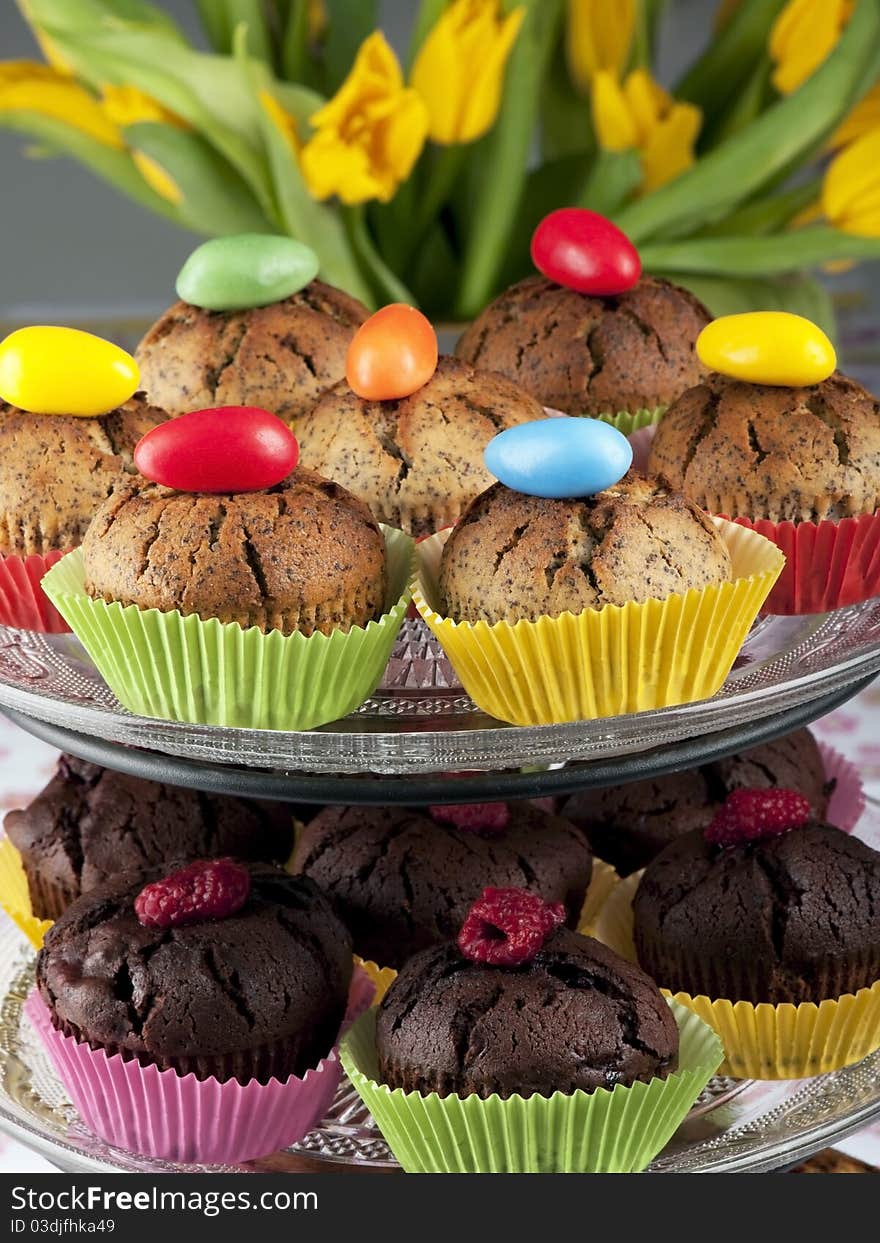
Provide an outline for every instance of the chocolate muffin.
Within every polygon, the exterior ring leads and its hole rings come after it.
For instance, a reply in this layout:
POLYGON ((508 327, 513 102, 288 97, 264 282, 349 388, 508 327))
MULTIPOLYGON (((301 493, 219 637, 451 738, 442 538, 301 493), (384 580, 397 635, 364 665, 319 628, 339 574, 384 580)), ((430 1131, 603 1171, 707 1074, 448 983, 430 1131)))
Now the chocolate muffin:
POLYGON ((207 1079, 250 1081, 301 1075, 328 1054, 334 1043, 344 1015, 352 970, 351 947, 347 932, 313 882, 268 865, 250 863, 250 893, 243 907, 227 917, 168 927, 143 926, 133 906, 146 878, 121 877, 80 897, 49 930, 37 960, 37 985, 57 1030, 108 1053, 207 1079))
POLYGON ((167 310, 146 334, 135 352, 143 384, 151 399, 175 416, 195 409, 226 405, 259 406, 289 422, 310 408, 325 390, 345 376, 346 353, 353 334, 369 313, 359 301, 317 279, 301 290, 280 302, 250 309, 227 312, 207 311, 180 300, 167 310))
POLYGON ((824 820, 834 784, 826 781, 821 753, 809 730, 803 729, 760 746, 699 767, 613 787, 578 792, 564 802, 561 812, 584 832, 594 852, 624 876, 645 867, 669 842, 709 824, 731 791, 738 788, 793 788, 808 798, 815 819, 824 820))
POLYGON ((84 537, 82 549, 86 590, 95 598, 190 615, 285 633, 346 630, 379 618, 384 608, 387 583, 385 540, 366 506, 340 486, 306 470, 298 470, 268 490, 230 495, 190 494, 138 480, 116 491, 99 510, 84 537))
POLYGON ((493 481, 483 462, 483 450, 496 433, 511 426, 545 417, 541 404, 502 376, 478 372, 453 357, 441 357, 433 377, 412 395, 399 401, 367 401, 357 396, 344 380, 328 391, 314 407, 298 419, 296 429, 303 464, 339 482, 368 504, 377 519, 419 537, 456 523, 467 504, 493 481))
POLYGON ((74 899, 122 873, 149 870, 175 859, 232 856, 243 859, 287 862, 293 843, 291 812, 285 805, 210 794, 141 779, 102 768, 72 756, 61 755, 56 775, 25 809, 8 812, 3 825, 7 836, 20 853, 29 889, 33 914, 40 919, 58 919, 74 899))
POLYGON ((791 522, 833 520, 874 511, 880 504, 880 403, 857 383, 838 373, 812 387, 796 388, 750 384, 713 373, 674 402, 661 422, 651 448, 649 466, 711 513, 791 522))
POLYGON ((431 817, 427 810, 398 807, 327 807, 299 835, 292 870, 307 874, 321 886, 352 934, 355 953, 382 966, 399 968, 415 953, 454 937, 473 902, 487 885, 525 888, 550 902, 563 902, 569 926, 576 926, 592 872, 591 854, 582 835, 568 822, 521 801, 509 805, 506 828, 470 831, 431 817))
POLYGON ((880 979, 880 854, 858 839, 830 825, 815 823, 735 847, 715 845, 698 829, 671 843, 647 866, 633 902, 635 943, 640 965, 669 990, 754 1003, 818 1002, 856 991, 880 979))
POLYGON ((455 349, 458 356, 479 369, 501 372, 544 404, 572 415, 610 415, 666 406, 699 381, 705 372, 695 353, 696 338, 711 318, 707 310, 691 293, 667 281, 645 275, 630 291, 610 297, 591 297, 553 283, 540 275, 516 283, 487 307, 466 330, 455 349))
POLYGON ((440 609, 447 616, 472 622, 529 619, 665 597, 732 578, 730 555, 713 523, 688 498, 667 488, 661 481, 631 473, 612 488, 590 497, 558 500, 524 495, 496 483, 473 501, 445 544, 439 574, 440 609))
POLYGON ((134 468, 132 458, 134 446, 145 433, 168 417, 164 411, 148 404, 143 393, 138 393, 122 406, 99 417, 51 416, 32 414, 0 402, 0 555, 28 556, 66 550, 78 546, 95 511, 134 468))
POLYGON ((410 959, 390 988, 378 1010, 376 1036, 380 1076, 387 1086, 428 1095, 528 1096, 585 1091, 665 1077, 677 1067, 678 1033, 674 1017, 656 985, 646 974, 597 941, 560 928, 550 936, 532 960, 518 967, 491 966, 465 958, 454 944, 440 945, 410 959))

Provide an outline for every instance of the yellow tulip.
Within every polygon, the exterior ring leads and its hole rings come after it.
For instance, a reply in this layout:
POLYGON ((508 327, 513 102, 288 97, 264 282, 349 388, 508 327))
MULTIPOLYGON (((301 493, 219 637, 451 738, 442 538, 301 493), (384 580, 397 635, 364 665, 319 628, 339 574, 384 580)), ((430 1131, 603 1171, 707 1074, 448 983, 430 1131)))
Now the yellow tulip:
POLYGON ((611 151, 638 150, 641 157, 643 178, 641 192, 650 192, 681 174, 694 163, 694 146, 702 121, 701 110, 694 105, 677 101, 655 82, 646 70, 638 69, 629 74, 621 85, 610 71, 600 71, 594 75, 592 91, 592 109, 594 126, 599 144, 603 149, 611 151))
POLYGON ((159 163, 155 158, 139 150, 132 150, 131 155, 134 163, 146 183, 161 197, 173 205, 179 204, 183 199, 183 193, 178 185, 170 175, 159 163))
POLYGON ((828 221, 843 232, 866 237, 880 237, 880 127, 865 134, 845 148, 831 161, 824 178, 822 189, 822 208, 828 221))
POLYGON ((829 146, 835 150, 847 145, 869 131, 880 127, 880 83, 877 83, 862 99, 847 116, 832 136, 829 146))
POLYGON ((405 87, 399 63, 380 31, 373 33, 362 43, 351 71, 333 98, 310 119, 315 132, 301 150, 301 168, 310 192, 320 200, 336 195, 346 204, 356 204, 375 199, 385 202, 392 198, 400 182, 407 178, 424 145, 428 128, 428 109, 416 90, 405 87))
POLYGON ((430 138, 437 143, 447 145, 469 143, 483 136, 495 121, 500 107, 505 68, 525 15, 525 7, 520 7, 503 17, 497 0, 454 0, 428 34, 416 58, 411 75, 411 85, 427 104, 430 138))
POLYGON ((119 128, 105 113, 100 102, 84 88, 64 73, 37 62, 17 61, 0 64, 0 113, 21 111, 30 112, 59 121, 76 129, 105 146, 122 149, 125 144, 119 128))
POLYGON ((834 49, 854 9, 855 0, 789 0, 777 18, 771 31, 769 45, 770 55, 776 66, 772 78, 773 84, 780 93, 788 95, 794 91, 816 71, 834 49))
POLYGON ((628 62, 635 32, 636 0, 568 0, 568 18, 566 30, 566 52, 570 75, 577 89, 584 95, 589 92, 594 75, 600 71, 609 71, 619 78, 628 62))
POLYGON ((185 122, 148 94, 133 86, 115 86, 108 83, 101 86, 102 106, 105 113, 112 122, 121 128, 141 122, 159 122, 174 125, 179 128, 188 128, 185 122))
POLYGON ((258 91, 259 102, 281 135, 289 149, 291 155, 298 163, 301 151, 301 147, 295 120, 292 115, 287 112, 271 92, 264 88, 258 91))

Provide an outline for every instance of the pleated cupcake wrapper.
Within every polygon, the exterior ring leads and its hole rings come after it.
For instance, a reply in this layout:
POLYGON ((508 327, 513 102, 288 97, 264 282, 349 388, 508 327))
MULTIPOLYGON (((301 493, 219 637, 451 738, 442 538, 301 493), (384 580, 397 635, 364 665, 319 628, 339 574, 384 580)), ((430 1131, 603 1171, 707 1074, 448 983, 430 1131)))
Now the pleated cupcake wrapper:
POLYGON ((412 542, 404 533, 383 527, 388 556, 389 588, 388 608, 379 621, 342 632, 285 635, 202 618, 92 599, 85 590, 81 552, 68 553, 48 574, 43 584, 121 704, 137 715, 219 726, 300 731, 343 718, 359 706, 380 683, 410 599, 407 582, 412 566, 412 542))
MULTIPOLYGON (((665 994, 700 1017, 716 1031, 724 1046, 725 1060, 719 1073, 737 1078, 768 1080, 805 1078, 833 1071, 859 1061, 880 1047, 880 979, 871 986, 817 1003, 782 1004, 735 1002, 663 988, 665 994)), ((642 873, 637 873, 621 881, 607 901, 594 928, 594 935, 622 956, 635 963, 632 902, 642 873)))
MULTIPOLYGON (((87 1127, 111 1145, 161 1160, 206 1164, 235 1164, 273 1153, 303 1138, 326 1113, 341 1082, 341 1066, 336 1048, 301 1078, 271 1079, 268 1083, 206 1080, 122 1058, 118 1053, 110 1056, 56 1030, 44 1002, 34 990, 25 1003, 25 1010, 76 1110, 87 1127)), ((373 985, 358 973, 352 983, 347 1023, 369 1007, 373 985)))
POLYGON ((65 554, 60 551, 53 551, 47 554, 23 557, 15 555, 0 556, 0 625, 50 634, 68 633, 70 628, 55 606, 46 595, 41 584, 44 576, 65 554))
POLYGON ((836 750, 824 742, 817 742, 823 764, 826 780, 835 782, 829 801, 825 818, 827 822, 847 832, 853 831, 863 815, 866 804, 864 789, 859 773, 855 766, 836 750))
POLYGON ((662 418, 668 406, 662 405, 654 408, 641 408, 631 412, 624 411, 613 413, 603 413, 593 417, 597 417, 602 421, 610 424, 623 434, 627 436, 648 427, 655 428, 662 418))
POLYGON ((1 838, 0 843, 0 906, 21 931, 36 950, 41 948, 45 934, 52 925, 52 920, 42 920, 33 915, 28 883, 19 852, 7 838, 1 838))
POLYGON ((680 1032, 679 1070, 664 1079, 594 1091, 521 1098, 437 1096, 394 1090, 379 1082, 375 1040, 376 1010, 368 1011, 351 1028, 340 1046, 341 1060, 347 1074, 403 1168, 409 1173, 487 1173, 634 1172, 644 1169, 673 1135, 722 1059, 721 1046, 711 1029, 687 1009, 671 1002, 680 1032))
MULTIPOLYGON (((601 860, 594 859, 591 879, 578 920, 578 931, 586 935, 592 935, 592 927, 598 915, 620 878, 613 867, 601 860)), ((397 975, 397 971, 391 967, 383 967, 372 961, 363 960, 355 954, 354 963, 363 970, 374 983, 376 990, 373 1001, 374 1007, 381 1002, 397 975)))
POLYGON ((628 604, 511 623, 458 622, 437 613, 437 579, 446 533, 441 533, 418 545, 419 577, 412 588, 416 606, 443 648, 468 695, 488 714, 516 725, 538 725, 610 716, 666 707, 711 697, 721 688, 750 628, 785 561, 777 547, 756 533, 722 519, 713 519, 732 557, 734 580, 655 600, 628 604))
POLYGON ((785 567, 764 605, 763 612, 778 615, 798 615, 825 612, 880 596, 880 511, 837 520, 774 523, 767 520, 736 517, 736 523, 761 534, 778 546, 786 556, 785 567))

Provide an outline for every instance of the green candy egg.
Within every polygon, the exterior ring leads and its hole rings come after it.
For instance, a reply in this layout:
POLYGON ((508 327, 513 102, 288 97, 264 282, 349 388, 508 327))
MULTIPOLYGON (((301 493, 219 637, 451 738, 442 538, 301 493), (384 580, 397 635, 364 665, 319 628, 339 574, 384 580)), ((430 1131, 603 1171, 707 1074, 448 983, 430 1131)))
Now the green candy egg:
POLYGON ((267 305, 290 296, 303 288, 317 276, 319 265, 318 257, 312 249, 289 237, 264 234, 239 234, 209 240, 195 249, 181 268, 175 285, 178 298, 206 310, 219 311, 239 310, 267 305))

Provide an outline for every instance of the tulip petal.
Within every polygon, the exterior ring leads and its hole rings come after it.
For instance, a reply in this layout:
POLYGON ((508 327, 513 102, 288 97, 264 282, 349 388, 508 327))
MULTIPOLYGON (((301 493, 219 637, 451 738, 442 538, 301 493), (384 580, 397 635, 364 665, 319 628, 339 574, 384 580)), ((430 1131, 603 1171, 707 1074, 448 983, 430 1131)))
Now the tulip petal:
POLYGON ((593 78, 591 98, 593 122, 599 146, 608 151, 619 152, 638 146, 638 133, 623 90, 611 72, 601 70, 593 78))

